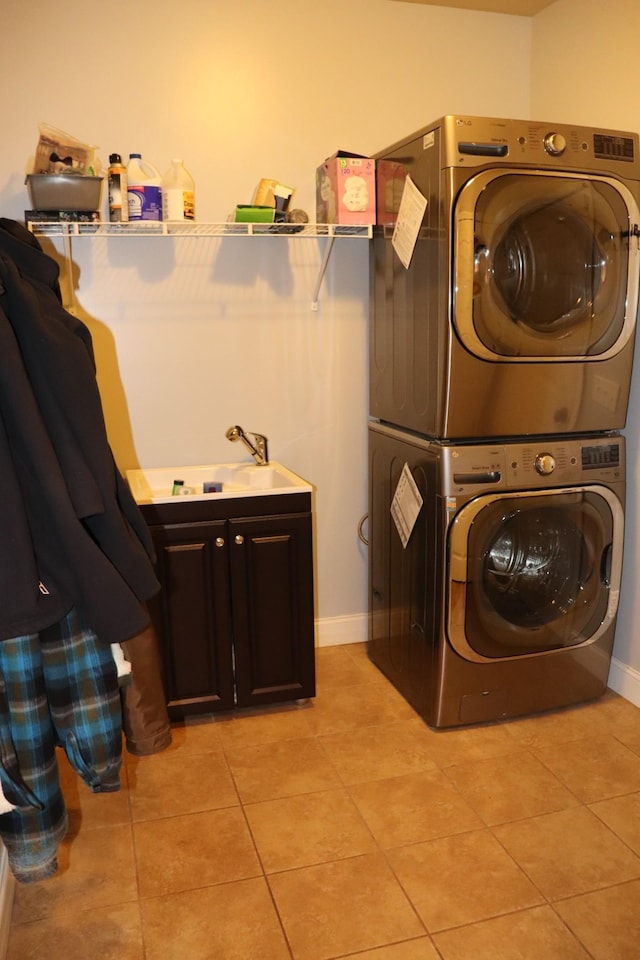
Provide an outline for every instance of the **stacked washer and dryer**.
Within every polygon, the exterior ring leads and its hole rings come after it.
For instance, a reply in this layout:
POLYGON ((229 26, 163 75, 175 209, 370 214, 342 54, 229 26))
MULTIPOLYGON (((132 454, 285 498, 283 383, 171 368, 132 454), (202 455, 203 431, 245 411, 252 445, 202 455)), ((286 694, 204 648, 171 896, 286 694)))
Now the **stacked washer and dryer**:
POLYGON ((432 727, 446 727, 518 716, 594 699, 606 690, 621 582, 625 492, 625 425, 632 369, 640 260, 640 160, 637 134, 536 122, 447 116, 377 154, 379 227, 374 228, 370 344, 369 656, 432 727), (410 189, 427 201, 408 268, 400 260, 393 232, 410 189))

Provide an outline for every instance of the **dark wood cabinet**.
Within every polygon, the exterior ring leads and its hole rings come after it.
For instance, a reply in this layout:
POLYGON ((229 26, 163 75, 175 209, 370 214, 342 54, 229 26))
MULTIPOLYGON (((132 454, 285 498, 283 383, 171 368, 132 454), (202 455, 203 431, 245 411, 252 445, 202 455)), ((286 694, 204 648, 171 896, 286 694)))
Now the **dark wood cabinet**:
POLYGON ((154 541, 161 592, 151 605, 151 614, 161 642, 168 707, 172 720, 215 711, 308 698, 315 695, 312 524, 310 494, 295 494, 142 506, 154 541))

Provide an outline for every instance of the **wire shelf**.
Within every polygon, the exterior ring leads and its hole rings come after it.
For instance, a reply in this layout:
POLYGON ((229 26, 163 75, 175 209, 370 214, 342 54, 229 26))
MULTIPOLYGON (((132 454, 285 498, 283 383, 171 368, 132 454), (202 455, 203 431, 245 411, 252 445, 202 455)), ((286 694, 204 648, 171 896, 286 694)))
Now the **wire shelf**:
POLYGON ((282 236, 293 238, 345 237, 370 239, 374 233, 372 225, 314 224, 264 223, 190 223, 179 221, 138 221, 126 223, 118 223, 91 221, 27 221, 27 227, 34 235, 66 237, 80 237, 84 236, 101 237, 227 237, 282 236))

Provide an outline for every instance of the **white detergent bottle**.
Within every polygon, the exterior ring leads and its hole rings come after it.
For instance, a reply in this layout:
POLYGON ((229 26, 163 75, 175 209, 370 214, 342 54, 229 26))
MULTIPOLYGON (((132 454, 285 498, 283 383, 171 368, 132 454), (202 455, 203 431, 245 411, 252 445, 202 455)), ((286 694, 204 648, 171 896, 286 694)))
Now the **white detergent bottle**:
POLYGON ((134 222, 149 221, 153 222, 162 221, 162 181, 159 172, 151 163, 144 161, 139 153, 131 153, 127 166, 127 184, 129 221, 134 222))
POLYGON ((174 159, 162 180, 162 192, 163 214, 164 220, 171 221, 195 221, 195 188, 194 179, 184 166, 182 159, 174 159))

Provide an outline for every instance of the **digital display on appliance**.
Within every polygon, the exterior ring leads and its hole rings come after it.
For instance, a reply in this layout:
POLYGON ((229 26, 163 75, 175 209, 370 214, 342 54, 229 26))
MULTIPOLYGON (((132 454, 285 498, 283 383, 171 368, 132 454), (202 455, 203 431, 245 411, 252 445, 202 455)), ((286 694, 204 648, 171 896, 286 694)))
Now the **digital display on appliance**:
POLYGON ((600 134, 594 134, 593 138, 594 144, 594 154, 596 158, 607 159, 611 158, 626 161, 632 161, 634 158, 634 145, 633 138, 600 134))
POLYGON ((611 444, 603 444, 595 446, 588 446, 582 447, 582 465, 583 469, 595 469, 604 466, 620 466, 620 453, 619 444, 613 443, 611 444))

